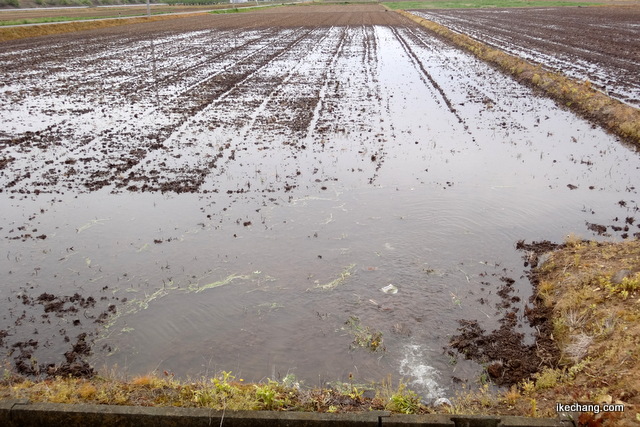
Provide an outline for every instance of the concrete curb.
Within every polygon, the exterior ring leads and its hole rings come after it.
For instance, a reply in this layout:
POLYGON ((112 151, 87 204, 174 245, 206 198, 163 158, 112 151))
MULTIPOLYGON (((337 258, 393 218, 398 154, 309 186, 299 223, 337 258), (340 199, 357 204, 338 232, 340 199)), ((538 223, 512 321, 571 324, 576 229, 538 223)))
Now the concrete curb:
POLYGON ((32 426, 67 427, 97 425, 108 427, 113 426, 157 427, 168 426, 197 427, 222 426, 228 427, 269 426, 310 427, 319 426, 368 427, 403 427, 420 426, 443 427, 549 427, 570 425, 556 419, 541 418, 446 415, 442 414, 420 415, 404 415, 392 414, 386 411, 377 411, 335 414, 307 412, 247 411, 215 411, 204 408, 146 407, 80 404, 30 403, 26 400, 0 400, 0 425, 10 427, 27 427, 32 426))

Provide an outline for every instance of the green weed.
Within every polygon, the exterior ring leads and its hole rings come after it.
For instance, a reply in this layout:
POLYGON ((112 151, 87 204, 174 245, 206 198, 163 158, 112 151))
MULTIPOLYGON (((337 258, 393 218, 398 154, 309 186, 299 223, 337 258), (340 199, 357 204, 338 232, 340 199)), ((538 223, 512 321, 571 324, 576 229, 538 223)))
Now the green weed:
POLYGON ((373 331, 367 326, 362 326, 358 317, 354 316, 350 316, 348 320, 345 323, 348 327, 354 338, 353 339, 351 347, 352 349, 360 347, 368 349, 373 352, 380 350, 385 351, 386 349, 383 344, 382 332, 378 331, 373 331))
POLYGON ((280 394, 278 389, 279 385, 276 381, 269 380, 267 384, 261 385, 255 385, 255 394, 258 401, 261 405, 261 409, 272 410, 278 409, 283 407, 285 403, 284 400, 278 398, 279 394, 280 394))
POLYGON ((400 382, 397 389, 390 397, 385 409, 394 412, 406 414, 413 414, 417 413, 420 407, 420 398, 414 391, 407 389, 407 387, 404 383, 400 382))

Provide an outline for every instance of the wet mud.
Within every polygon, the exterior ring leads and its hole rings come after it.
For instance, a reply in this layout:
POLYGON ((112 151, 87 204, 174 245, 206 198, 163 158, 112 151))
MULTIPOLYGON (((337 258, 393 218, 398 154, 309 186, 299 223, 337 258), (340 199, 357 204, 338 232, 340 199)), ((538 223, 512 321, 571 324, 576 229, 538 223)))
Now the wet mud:
POLYGON ((20 304, 9 313, 15 318, 14 324, 0 331, 0 347, 7 350, 6 356, 12 361, 16 373, 25 376, 58 376, 91 377, 96 373, 89 361, 97 330, 90 325, 101 324, 117 312, 116 304, 122 304, 118 297, 103 296, 98 300, 91 296, 86 298, 77 293, 70 296, 64 296, 42 293, 34 298, 24 289, 18 296, 20 304), (65 344, 68 350, 63 353, 61 358, 52 358, 48 349, 58 347, 65 344), (56 330, 54 318, 62 320, 67 326, 56 330))
MULTIPOLYGON (((532 296, 529 301, 530 305, 524 306, 524 316, 518 316, 519 308, 512 305, 520 300, 512 298, 514 279, 502 277, 503 286, 496 292, 502 300, 500 307, 503 311, 499 328, 487 333, 476 320, 460 320, 457 334, 452 336, 446 351, 450 356, 455 357, 457 352, 464 357, 483 364, 491 381, 500 386, 511 386, 531 377, 545 367, 556 367, 560 357, 560 353, 553 340, 553 326, 550 320, 552 312, 551 308, 547 307, 538 299, 532 296), (516 329, 522 328, 522 322, 526 322, 530 328, 535 330, 532 343, 526 343, 525 334, 516 329)), ((515 248, 523 253, 524 265, 530 267, 526 274, 535 292, 538 284, 537 275, 534 270, 540 258, 551 251, 561 248, 562 245, 546 241, 527 243, 519 241, 515 248)))

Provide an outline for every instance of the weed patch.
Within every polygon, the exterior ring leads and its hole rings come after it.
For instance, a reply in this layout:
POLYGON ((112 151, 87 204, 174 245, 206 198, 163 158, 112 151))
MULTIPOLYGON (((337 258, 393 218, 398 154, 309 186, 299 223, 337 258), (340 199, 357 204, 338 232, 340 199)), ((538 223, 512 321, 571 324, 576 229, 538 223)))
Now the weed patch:
POLYGON ((355 316, 351 316, 345 323, 349 331, 354 337, 351 347, 352 349, 363 348, 370 350, 372 352, 381 351, 385 351, 386 349, 383 344, 382 332, 378 331, 373 331, 368 327, 362 325, 359 318, 355 316))
POLYGON ((161 377, 152 374, 136 377, 128 381, 102 376, 86 379, 59 377, 36 382, 19 377, 5 377, 0 383, 0 399, 26 398, 33 402, 45 402, 75 404, 80 403, 143 406, 169 406, 193 408, 203 407, 218 410, 257 410, 335 412, 363 411, 384 409, 400 413, 423 413, 432 412, 420 400, 417 394, 409 390, 401 381, 396 389, 391 388, 391 380, 382 387, 370 386, 357 386, 340 383, 337 387, 323 388, 304 388, 290 376, 280 382, 271 379, 261 383, 246 383, 229 372, 223 371, 214 377, 194 382, 176 380, 168 373, 161 377), (365 396, 364 391, 375 388, 375 397, 365 396))

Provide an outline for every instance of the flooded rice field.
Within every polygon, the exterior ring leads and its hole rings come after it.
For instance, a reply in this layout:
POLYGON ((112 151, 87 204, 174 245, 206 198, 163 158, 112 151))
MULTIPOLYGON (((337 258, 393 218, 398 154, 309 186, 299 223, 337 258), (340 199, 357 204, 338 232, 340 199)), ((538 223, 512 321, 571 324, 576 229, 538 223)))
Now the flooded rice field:
POLYGON ((0 172, 1 238, 0 340, 7 359, 24 373, 55 373, 62 366, 86 370, 80 361, 87 355, 96 368, 116 366, 128 375, 162 370, 193 379, 225 369, 246 380, 281 379, 290 374, 312 386, 353 376, 358 383, 403 377, 426 398, 446 396, 456 381, 476 381, 482 367, 444 351, 460 319, 474 319, 490 331, 507 310, 515 312, 529 340, 533 338, 522 314, 531 293, 521 253, 514 248, 520 239, 561 241, 571 232, 587 238, 637 238, 637 200, 640 160, 636 150, 395 14, 367 5, 341 11, 337 8, 286 8, 237 16, 209 16, 1 44, 0 66, 5 72, 0 88, 0 172), (504 283, 511 287, 504 302, 504 283))
POLYGON ((422 10, 413 12, 417 15, 446 26, 452 30, 464 33, 500 49, 551 69, 562 72, 575 79, 588 81, 611 96, 635 107, 640 107, 640 8, 636 5, 600 7, 557 7, 535 8, 422 10))

